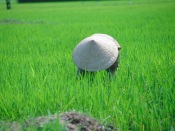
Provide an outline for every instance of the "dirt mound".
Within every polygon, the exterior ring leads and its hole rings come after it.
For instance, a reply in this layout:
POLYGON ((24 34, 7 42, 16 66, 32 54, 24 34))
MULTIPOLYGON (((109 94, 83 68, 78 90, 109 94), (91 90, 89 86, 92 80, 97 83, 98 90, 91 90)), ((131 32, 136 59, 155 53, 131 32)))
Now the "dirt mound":
POLYGON ((48 116, 43 116, 35 118, 32 118, 27 120, 23 123, 15 122, 0 122, 0 130, 16 131, 20 131, 22 130, 26 131, 32 129, 30 128, 37 130, 47 129, 51 128, 55 130, 55 128, 54 127, 59 125, 59 128, 57 128, 58 130, 65 131, 116 131, 112 125, 108 125, 108 126, 100 124, 97 120, 88 116, 87 115, 75 112, 66 112, 58 115, 57 114, 48 116), (47 128, 44 128, 49 124, 51 125, 47 128))
POLYGON ((97 120, 86 115, 74 112, 68 112, 66 113, 62 113, 60 116, 60 122, 61 124, 65 124, 68 131, 73 131, 77 130, 84 131, 105 131, 109 130, 109 131, 113 129, 112 125, 111 127, 107 126, 106 127, 100 124, 97 120))

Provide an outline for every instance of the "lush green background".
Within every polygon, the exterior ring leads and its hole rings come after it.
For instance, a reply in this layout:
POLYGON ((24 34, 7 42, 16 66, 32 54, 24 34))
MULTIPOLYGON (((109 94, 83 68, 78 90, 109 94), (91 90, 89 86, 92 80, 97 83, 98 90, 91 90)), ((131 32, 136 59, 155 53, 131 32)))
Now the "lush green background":
POLYGON ((18 120, 58 112, 74 110, 90 114, 103 122, 112 122, 117 127, 123 130, 133 129, 134 130, 168 130, 172 127, 175 116, 175 53, 175 1, 149 1, 119 2, 115 1, 111 2, 106 1, 104 2, 80 2, 58 3, 20 4, 14 3, 11 10, 6 10, 5 4, 0 4, 1 13, 0 14, 0 120, 18 120), (72 60, 72 52, 75 46, 84 38, 94 33, 105 33, 111 35, 118 41, 122 48, 121 53, 120 67, 115 77, 111 80, 108 79, 104 71, 97 73, 93 82, 89 82, 89 75, 82 80, 76 80, 76 67, 72 60))
POLYGON ((78 1, 105 1, 103 0, 18 0, 19 3, 34 2, 60 2, 67 1, 65 2, 78 1))

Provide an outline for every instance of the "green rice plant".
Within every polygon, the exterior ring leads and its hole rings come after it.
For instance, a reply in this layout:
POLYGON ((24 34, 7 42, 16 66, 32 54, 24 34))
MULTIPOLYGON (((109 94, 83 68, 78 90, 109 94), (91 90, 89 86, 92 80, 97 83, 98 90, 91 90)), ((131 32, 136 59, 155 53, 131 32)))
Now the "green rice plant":
POLYGON ((95 117, 104 124, 111 123, 120 130, 167 130, 174 129, 175 113, 175 58, 175 48, 174 44, 175 40, 175 19, 174 15, 175 9, 175 1, 156 1, 114 1, 84 2, 39 3, 34 3, 20 4, 13 2, 11 10, 6 10, 5 3, 0 3, 1 12, 0 19, 0 121, 23 121, 30 117, 34 117, 46 115, 50 112, 51 114, 74 110, 90 114, 95 117), (114 77, 109 78, 105 71, 97 72, 93 79, 88 73, 83 79, 76 79, 76 72, 77 68, 72 61, 72 53, 75 46, 84 38, 95 33, 105 33, 111 35, 118 41, 122 48, 120 54, 120 66, 114 77))

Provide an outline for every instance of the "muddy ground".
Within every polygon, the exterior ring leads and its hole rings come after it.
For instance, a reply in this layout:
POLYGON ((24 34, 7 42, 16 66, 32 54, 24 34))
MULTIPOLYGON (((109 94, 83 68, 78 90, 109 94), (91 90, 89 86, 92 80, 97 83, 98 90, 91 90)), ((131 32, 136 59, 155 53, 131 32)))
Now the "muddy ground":
POLYGON ((35 118, 31 118, 22 123, 18 122, 10 122, 0 121, 0 131, 20 131, 37 130, 35 131, 49 130, 68 131, 116 131, 118 130, 114 128, 112 124, 105 124, 105 125, 100 123, 94 118, 87 116, 87 115, 75 112, 66 112, 58 115, 58 114, 47 116, 42 116, 35 118))

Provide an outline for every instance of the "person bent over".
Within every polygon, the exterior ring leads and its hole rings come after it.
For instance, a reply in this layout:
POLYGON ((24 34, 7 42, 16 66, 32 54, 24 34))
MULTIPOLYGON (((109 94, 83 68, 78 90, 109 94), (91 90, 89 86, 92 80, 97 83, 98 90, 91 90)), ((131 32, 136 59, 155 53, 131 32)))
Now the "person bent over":
POLYGON ((119 52, 121 48, 117 41, 112 37, 106 34, 94 34, 82 40, 75 48, 72 55, 74 63, 78 68, 77 72, 77 76, 84 76, 86 72, 90 72, 91 73, 102 70, 106 70, 108 74, 114 75, 119 66, 119 52))

